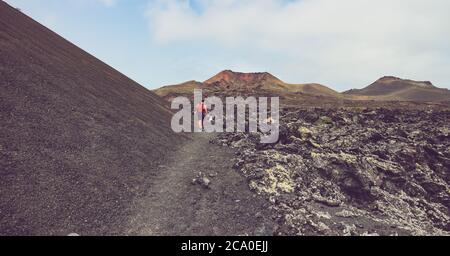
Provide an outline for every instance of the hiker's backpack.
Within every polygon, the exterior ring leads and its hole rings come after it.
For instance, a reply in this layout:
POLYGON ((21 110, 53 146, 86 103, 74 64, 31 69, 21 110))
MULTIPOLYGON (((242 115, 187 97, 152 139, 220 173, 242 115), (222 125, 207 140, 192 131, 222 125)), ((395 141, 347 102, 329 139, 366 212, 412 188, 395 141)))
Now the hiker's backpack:
POLYGON ((204 103, 199 103, 196 108, 196 111, 199 113, 201 113, 206 111, 206 107, 204 103))

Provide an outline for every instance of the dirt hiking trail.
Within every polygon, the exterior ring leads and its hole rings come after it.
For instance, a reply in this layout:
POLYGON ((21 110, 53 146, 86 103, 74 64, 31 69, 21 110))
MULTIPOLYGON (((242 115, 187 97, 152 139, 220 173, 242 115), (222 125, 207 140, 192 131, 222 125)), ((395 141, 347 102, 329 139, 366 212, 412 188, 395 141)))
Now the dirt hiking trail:
POLYGON ((246 180, 231 167, 234 150, 209 143, 214 134, 199 133, 191 135, 189 141, 177 151, 168 156, 167 165, 161 165, 155 175, 153 184, 149 189, 147 194, 133 202, 134 213, 132 213, 127 231, 128 235, 272 235, 275 225, 271 220, 268 210, 268 204, 265 200, 249 190, 246 180), (192 182, 201 171, 210 181, 209 188, 192 182))

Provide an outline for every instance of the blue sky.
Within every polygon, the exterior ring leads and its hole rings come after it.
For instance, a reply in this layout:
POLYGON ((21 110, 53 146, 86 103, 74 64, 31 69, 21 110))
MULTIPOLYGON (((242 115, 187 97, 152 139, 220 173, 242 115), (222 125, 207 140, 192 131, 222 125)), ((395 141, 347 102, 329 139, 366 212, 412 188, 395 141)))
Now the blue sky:
POLYGON ((431 80, 436 86, 450 88, 450 17, 447 13, 450 8, 450 1, 444 0, 339 0, 134 0, 5 0, 10 4, 21 9, 25 13, 149 89, 190 80, 204 80, 224 69, 246 72, 268 71, 286 82, 293 83, 319 82, 340 91, 364 87, 385 74, 418 80, 431 80))

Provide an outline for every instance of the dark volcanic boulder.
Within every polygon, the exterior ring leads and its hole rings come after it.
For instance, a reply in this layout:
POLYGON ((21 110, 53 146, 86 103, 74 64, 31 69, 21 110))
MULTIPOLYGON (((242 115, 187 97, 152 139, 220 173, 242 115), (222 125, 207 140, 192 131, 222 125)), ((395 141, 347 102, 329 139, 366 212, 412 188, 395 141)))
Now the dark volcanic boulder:
MULTIPOLYGON (((256 192, 266 195, 273 206, 276 217, 280 224, 279 234, 286 234, 389 235, 407 234, 426 235, 449 234, 450 208, 449 164, 450 154, 450 144, 448 139, 450 119, 450 111, 440 109, 429 112, 421 110, 404 110, 380 108, 372 109, 317 109, 291 109, 281 115, 280 141, 274 146, 269 148, 262 147, 252 142, 253 147, 247 147, 245 156, 237 159, 239 163, 238 170, 249 179, 249 183, 256 192)), ((234 140, 231 135, 227 140, 234 140)))

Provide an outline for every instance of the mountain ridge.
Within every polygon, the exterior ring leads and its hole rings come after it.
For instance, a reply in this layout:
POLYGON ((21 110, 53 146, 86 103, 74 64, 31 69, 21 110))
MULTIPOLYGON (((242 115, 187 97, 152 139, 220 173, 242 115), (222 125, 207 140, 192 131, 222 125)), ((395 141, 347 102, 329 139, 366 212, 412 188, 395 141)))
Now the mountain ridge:
POLYGON ((309 94, 317 96, 334 97, 340 97, 340 94, 336 91, 326 86, 317 83, 297 84, 286 83, 268 72, 250 72, 246 73, 242 72, 237 72, 230 70, 223 70, 205 81, 201 82, 194 80, 187 81, 179 84, 164 86, 153 91, 159 95, 166 98, 169 95, 183 94, 192 91, 192 89, 203 89, 216 92, 218 91, 237 92, 250 92, 254 90, 258 90, 276 94, 288 92, 289 93, 298 93, 309 94))
POLYGON ((285 82, 268 72, 250 72, 246 73, 229 70, 224 70, 202 82, 193 80, 173 85, 164 86, 154 90, 155 93, 167 99, 180 94, 186 94, 193 91, 191 89, 202 89, 215 93, 220 91, 226 94, 237 94, 241 93, 250 94, 253 92, 264 92, 268 94, 278 95, 289 94, 298 94, 314 96, 335 98, 337 100, 364 100, 387 101, 408 101, 433 102, 450 101, 450 91, 435 86, 429 81, 417 81, 391 76, 385 76, 380 78, 370 85, 360 89, 351 89, 343 92, 339 92, 327 86, 317 83, 312 83, 294 84, 285 82))
POLYGON ((274 76, 268 72, 251 72, 247 73, 243 72, 237 72, 230 70, 224 70, 203 82, 205 84, 223 83, 244 82, 249 83, 262 82, 266 82, 270 81, 276 83, 282 83, 282 81, 274 76))
POLYGON ((446 101, 450 100, 450 91, 447 89, 436 87, 429 81, 417 81, 408 79, 404 79, 393 76, 384 76, 366 87, 359 89, 353 89, 343 92, 343 94, 357 97, 360 96, 368 97, 375 100, 408 101, 446 101))

